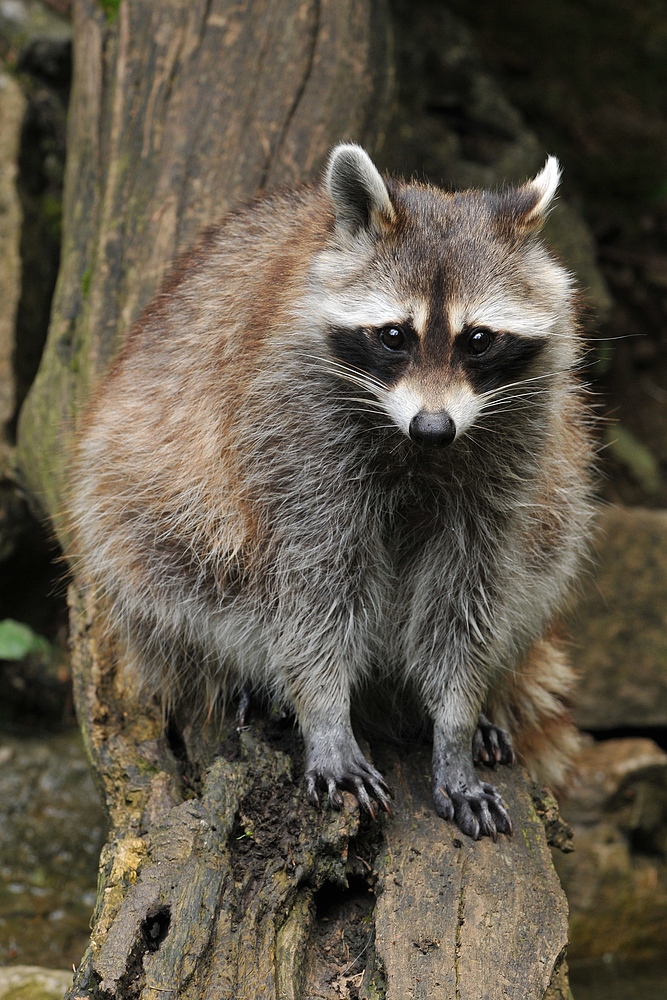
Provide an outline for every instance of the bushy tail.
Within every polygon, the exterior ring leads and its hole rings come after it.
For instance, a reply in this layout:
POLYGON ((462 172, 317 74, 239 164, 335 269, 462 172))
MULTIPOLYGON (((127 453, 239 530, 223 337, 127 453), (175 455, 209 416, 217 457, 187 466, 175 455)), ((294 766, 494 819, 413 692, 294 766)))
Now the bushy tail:
POLYGON ((488 710, 493 721, 510 732, 519 761, 526 766, 533 779, 547 785, 555 791, 564 791, 567 787, 573 763, 581 747, 581 737, 572 720, 568 705, 577 677, 556 637, 546 637, 535 642, 518 668, 503 677, 503 682, 489 700, 488 710))

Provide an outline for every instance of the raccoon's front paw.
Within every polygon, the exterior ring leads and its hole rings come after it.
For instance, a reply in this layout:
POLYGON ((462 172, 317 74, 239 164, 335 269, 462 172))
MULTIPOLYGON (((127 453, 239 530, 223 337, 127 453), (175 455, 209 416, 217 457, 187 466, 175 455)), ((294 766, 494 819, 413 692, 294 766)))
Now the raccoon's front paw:
POLYGON ((485 835, 491 836, 495 842, 498 832, 512 835, 512 825, 510 817, 496 788, 492 785, 461 773, 457 775, 446 774, 434 775, 433 790, 434 805, 437 813, 445 819, 454 821, 462 832, 475 840, 485 835))
POLYGON ((391 793, 383 777, 366 759, 352 736, 345 737, 343 742, 335 741, 329 736, 311 738, 307 747, 305 781, 308 798, 317 807, 320 803, 320 793, 327 792, 330 804, 337 810, 343 806, 341 790, 350 791, 355 795, 361 808, 375 819, 374 799, 385 812, 391 813, 389 798, 391 793))
POLYGON ((510 736, 506 731, 492 723, 484 714, 480 714, 472 745, 474 763, 483 763, 492 766, 497 763, 508 765, 513 765, 516 759, 510 736))

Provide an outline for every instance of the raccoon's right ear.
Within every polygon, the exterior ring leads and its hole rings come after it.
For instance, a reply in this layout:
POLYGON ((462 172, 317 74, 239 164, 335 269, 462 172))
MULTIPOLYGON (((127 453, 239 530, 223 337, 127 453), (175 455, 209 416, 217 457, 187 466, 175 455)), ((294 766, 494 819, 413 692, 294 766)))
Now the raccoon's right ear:
POLYGON ((381 231, 383 222, 391 222, 396 217, 386 184, 367 153, 357 144, 340 144, 333 149, 330 157, 325 180, 326 188, 334 206, 337 226, 353 235, 363 231, 371 231, 378 235, 381 231))

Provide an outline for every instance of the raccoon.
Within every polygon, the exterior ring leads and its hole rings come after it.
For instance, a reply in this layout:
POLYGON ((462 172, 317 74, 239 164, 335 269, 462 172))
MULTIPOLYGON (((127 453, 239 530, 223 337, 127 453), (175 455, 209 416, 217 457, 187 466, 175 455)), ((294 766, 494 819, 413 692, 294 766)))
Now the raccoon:
POLYGON ((590 440, 577 370, 583 357, 573 280, 537 237, 559 183, 559 166, 554 157, 524 186, 448 193, 434 186, 382 176, 361 146, 343 143, 332 151, 322 184, 266 197, 226 218, 183 257, 133 329, 86 411, 76 449, 69 504, 73 565, 83 581, 96 588, 143 684, 167 705, 188 704, 190 712, 209 712, 245 687, 264 689, 295 712, 305 745, 305 790, 313 804, 325 793, 335 809, 348 789, 366 812, 390 808, 387 783, 360 750, 350 717, 371 681, 387 691, 413 691, 433 733, 432 792, 436 811, 472 838, 512 832, 511 820, 496 788, 475 771, 475 762, 511 764, 516 753, 544 780, 560 783, 577 739, 564 706, 573 676, 553 633, 553 621, 578 570, 589 521, 590 440))

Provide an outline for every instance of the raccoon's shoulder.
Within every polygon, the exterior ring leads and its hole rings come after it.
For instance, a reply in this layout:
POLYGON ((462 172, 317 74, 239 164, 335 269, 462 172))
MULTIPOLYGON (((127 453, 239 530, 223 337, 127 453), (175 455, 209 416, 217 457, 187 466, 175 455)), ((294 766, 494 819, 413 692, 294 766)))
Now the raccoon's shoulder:
POLYGON ((193 253, 199 263, 217 273, 220 268, 226 268, 226 278, 234 278, 237 267, 245 278, 261 277, 266 273, 265 268, 277 268, 284 275, 300 270, 328 241, 334 228, 334 213, 329 201, 320 187, 303 186, 293 189, 279 190, 242 205, 203 232, 195 250, 186 252, 175 265, 170 291, 178 284, 180 275, 184 277, 197 268, 191 268, 190 259, 193 253))
POLYGON ((294 190, 280 191, 243 205, 203 231, 197 241, 175 261, 157 293, 127 334, 119 358, 139 350, 151 353, 165 344, 165 338, 188 339, 188 332, 197 342, 208 336, 223 335, 241 323, 247 343, 253 340, 253 331, 275 327, 300 290, 313 258, 327 242, 334 225, 334 216, 329 202, 318 188, 305 186, 294 190))

